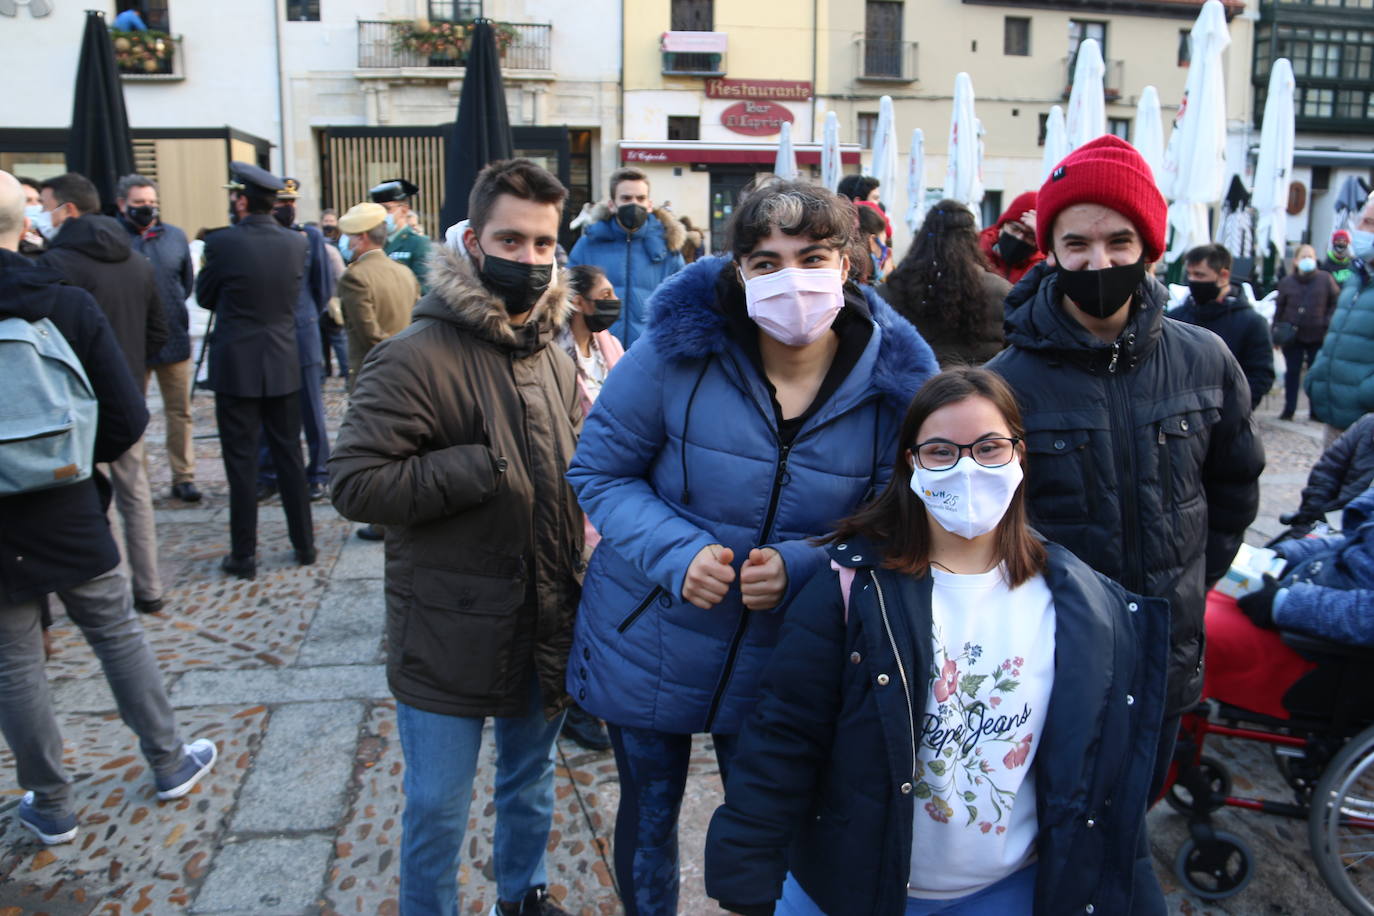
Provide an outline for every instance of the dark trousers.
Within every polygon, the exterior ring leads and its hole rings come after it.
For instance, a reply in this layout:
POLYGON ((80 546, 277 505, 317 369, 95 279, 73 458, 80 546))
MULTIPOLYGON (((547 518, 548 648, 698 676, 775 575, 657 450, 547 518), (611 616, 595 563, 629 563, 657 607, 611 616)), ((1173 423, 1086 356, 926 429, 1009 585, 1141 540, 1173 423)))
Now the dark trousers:
MULTIPOLYGON (((692 735, 665 733, 644 729, 607 725, 614 751, 621 790, 614 837, 614 865, 625 916, 676 916, 678 911, 679 879, 677 824, 691 757, 692 735)), ((736 735, 712 735, 723 782, 737 744, 736 735)))
MULTIPOLYGON (((301 368, 300 417, 307 443, 308 459, 305 472, 307 480, 312 483, 325 483, 328 479, 327 463, 329 455, 329 444, 322 395, 322 379, 316 363, 301 368)), ((277 476, 268 444, 265 438, 259 451, 259 483, 273 486, 277 485, 277 476)))
POLYGON ((1282 348, 1285 364, 1285 389, 1284 414, 1293 414, 1296 410, 1304 366, 1310 368, 1321 347, 1321 342, 1313 343, 1303 343, 1295 341, 1282 348))
POLYGON ((322 343, 322 376, 327 377, 331 372, 331 350, 338 363, 338 376, 346 379, 349 374, 348 351, 345 329, 335 324, 326 316, 322 316, 319 323, 322 343))
POLYGON ((278 474, 282 505, 286 515, 291 544, 299 551, 312 550, 314 546, 311 513, 299 440, 301 429, 301 400, 297 392, 286 395, 263 398, 245 398, 222 394, 216 394, 216 415, 221 446, 230 492, 231 551, 235 558, 250 560, 256 556, 257 500, 256 495, 257 457, 260 431, 264 436, 278 474))

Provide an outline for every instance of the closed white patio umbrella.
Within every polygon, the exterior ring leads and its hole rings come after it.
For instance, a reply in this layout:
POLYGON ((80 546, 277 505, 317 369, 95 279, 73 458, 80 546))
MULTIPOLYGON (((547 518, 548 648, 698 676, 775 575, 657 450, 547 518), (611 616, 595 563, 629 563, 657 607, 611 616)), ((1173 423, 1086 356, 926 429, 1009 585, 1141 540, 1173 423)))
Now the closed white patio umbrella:
POLYGON ((962 202, 976 213, 984 191, 979 173, 979 151, 978 120, 976 116, 973 84, 968 73, 961 72, 956 75, 953 109, 949 137, 944 197, 962 202))
POLYGON ((867 174, 878 179, 882 195, 886 197, 895 205, 896 199, 896 184, 898 172, 898 153, 894 111, 891 97, 884 95, 880 100, 878 120, 873 145, 872 157, 867 174))
POLYGON ((924 154, 924 137, 922 128, 915 128, 912 133, 908 167, 907 196, 908 204, 904 220, 910 231, 914 234, 924 220, 925 212, 925 177, 924 154))
POLYGON ((1191 60, 1184 98, 1165 152, 1163 190, 1171 201, 1169 221, 1173 239, 1164 258, 1171 264, 1192 248, 1210 241, 1207 212, 1222 197, 1225 178, 1226 105, 1222 54, 1231 42, 1221 0, 1206 0, 1190 33, 1191 60))
POLYGON ((775 160, 774 174, 786 180, 795 180, 800 174, 797 162, 791 134, 791 122, 784 121, 781 126, 779 145, 775 160))
POLYGON ((1061 106, 1056 105, 1051 107, 1046 124, 1046 135, 1042 159, 1041 182, 1047 180, 1051 172, 1070 151, 1064 112, 1061 106))
POLYGON ((1164 157, 1164 138, 1162 115, 1158 92, 1154 86, 1146 86, 1143 90, 1137 105, 1132 134, 1133 144, 1150 167, 1155 177, 1156 185, 1160 183, 1164 157))
POLYGON ((836 190, 841 178, 842 171, 838 115, 833 111, 828 111, 825 118, 821 154, 821 184, 832 192, 836 190))
POLYGON ((1070 149, 1074 149, 1106 133, 1105 92, 1104 82, 1105 66, 1099 43, 1093 38, 1081 40, 1076 54, 1073 81, 1066 116, 1068 142, 1070 149))

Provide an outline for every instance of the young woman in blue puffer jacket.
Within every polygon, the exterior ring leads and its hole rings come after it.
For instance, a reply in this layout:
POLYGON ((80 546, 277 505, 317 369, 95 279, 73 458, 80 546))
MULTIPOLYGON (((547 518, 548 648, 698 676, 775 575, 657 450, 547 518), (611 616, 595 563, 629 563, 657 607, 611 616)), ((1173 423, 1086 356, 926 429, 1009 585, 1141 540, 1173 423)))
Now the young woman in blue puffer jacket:
POLYGON ((856 221, 853 205, 814 185, 779 182, 754 192, 738 207, 727 230, 731 258, 704 258, 668 280, 653 296, 650 331, 631 348, 608 379, 588 420, 568 477, 602 538, 587 572, 569 668, 568 690, 582 707, 608 722, 622 788, 615 840, 617 878, 628 916, 677 913, 677 822, 694 732, 712 732, 721 769, 727 769, 735 737, 757 697, 760 672, 771 654, 791 598, 825 562, 825 550, 811 542, 885 484, 901 416, 914 391, 938 369, 932 353, 913 328, 871 292, 848 281, 856 221))

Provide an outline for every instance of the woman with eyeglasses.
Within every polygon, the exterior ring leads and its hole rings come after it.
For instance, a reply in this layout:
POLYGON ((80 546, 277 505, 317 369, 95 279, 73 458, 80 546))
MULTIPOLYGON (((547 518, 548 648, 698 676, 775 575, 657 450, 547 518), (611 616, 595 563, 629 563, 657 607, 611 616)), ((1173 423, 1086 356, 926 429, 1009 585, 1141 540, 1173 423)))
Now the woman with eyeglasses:
POLYGON ((740 737, 721 806, 712 819, 706 850, 707 892, 734 913, 829 914, 1158 914, 1165 908, 1149 859, 1144 820, 1162 710, 1168 637, 1166 602, 1131 595, 1028 527, 1023 482, 1026 460, 1020 411, 1006 383, 988 370, 961 368, 943 372, 923 385, 905 415, 890 483, 876 501, 841 523, 828 540, 831 562, 795 600, 763 681, 761 697, 740 737))

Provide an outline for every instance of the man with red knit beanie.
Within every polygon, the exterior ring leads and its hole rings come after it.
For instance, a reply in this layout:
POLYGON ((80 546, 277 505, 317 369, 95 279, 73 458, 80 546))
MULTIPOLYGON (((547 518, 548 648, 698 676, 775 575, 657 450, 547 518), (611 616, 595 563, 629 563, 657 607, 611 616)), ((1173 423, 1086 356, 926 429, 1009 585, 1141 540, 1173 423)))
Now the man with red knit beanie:
POLYGON ((1145 271, 1164 252, 1167 208, 1148 165, 1131 145, 1107 135, 1075 149, 1055 168, 1036 196, 1036 232, 1047 263, 1013 291, 1008 301, 1007 349, 986 365, 1012 385, 1024 414, 1028 460, 1026 483, 1033 524, 1043 534, 1135 593, 1169 599, 1172 625, 1167 693, 1154 790, 1163 785, 1181 713, 1200 700, 1203 662, 1203 618, 1206 590, 1225 573, 1257 511, 1264 451, 1252 424, 1248 383, 1226 344, 1209 331, 1163 317, 1168 291, 1145 271))
POLYGON ((1044 260, 1044 255, 1038 250, 1036 238, 1036 191, 1026 191, 1016 197, 995 223, 980 232, 979 244, 993 272, 1014 285, 1036 264, 1044 260))

